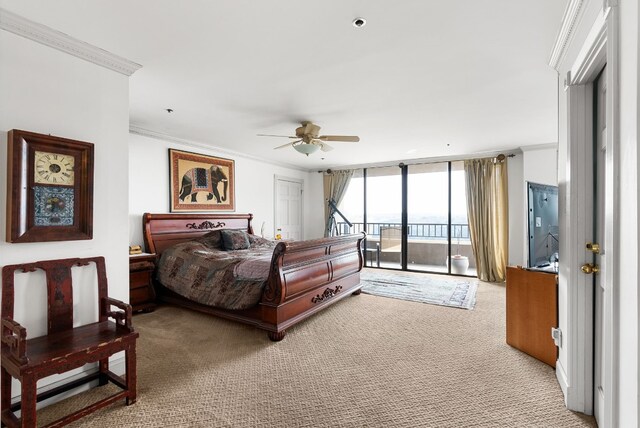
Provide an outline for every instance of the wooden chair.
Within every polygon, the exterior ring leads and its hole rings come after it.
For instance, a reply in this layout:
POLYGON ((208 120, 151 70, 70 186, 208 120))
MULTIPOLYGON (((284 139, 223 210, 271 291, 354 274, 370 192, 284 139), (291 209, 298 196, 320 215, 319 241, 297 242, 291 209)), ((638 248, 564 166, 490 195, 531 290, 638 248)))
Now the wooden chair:
POLYGON ((135 347, 138 334, 132 327, 132 307, 120 301, 107 297, 107 281, 104 257, 95 257, 44 261, 32 263, 5 266, 2 271, 1 348, 1 424, 11 427, 36 427, 36 402, 53 396, 97 379, 100 386, 110 381, 123 389, 115 394, 51 423, 46 427, 60 427, 125 397, 127 406, 136 402, 136 360, 135 347), (38 269, 45 270, 48 296, 47 335, 27 340, 27 330, 14 320, 14 271, 32 272, 38 269), (71 267, 84 266, 95 262, 98 280, 99 318, 97 322, 73 328, 73 301, 71 267), (58 373, 65 372, 93 362, 98 362, 98 372, 37 395, 36 384, 39 379, 58 373), (126 379, 122 378, 109 370, 108 357, 120 351, 125 351, 126 361, 126 379), (21 382, 21 401, 11 406, 11 382, 12 376, 21 382), (17 418, 13 412, 21 409, 21 419, 17 418), (113 311, 112 306, 121 309, 113 311))

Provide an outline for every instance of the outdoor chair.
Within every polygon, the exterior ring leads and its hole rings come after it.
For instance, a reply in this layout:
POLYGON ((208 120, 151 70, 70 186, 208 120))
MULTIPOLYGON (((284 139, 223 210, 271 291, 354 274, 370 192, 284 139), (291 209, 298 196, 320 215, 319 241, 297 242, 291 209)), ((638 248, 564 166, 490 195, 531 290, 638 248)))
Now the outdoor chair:
POLYGON ((402 231, 401 227, 397 226, 380 226, 380 250, 383 254, 385 252, 394 253, 401 253, 402 231))

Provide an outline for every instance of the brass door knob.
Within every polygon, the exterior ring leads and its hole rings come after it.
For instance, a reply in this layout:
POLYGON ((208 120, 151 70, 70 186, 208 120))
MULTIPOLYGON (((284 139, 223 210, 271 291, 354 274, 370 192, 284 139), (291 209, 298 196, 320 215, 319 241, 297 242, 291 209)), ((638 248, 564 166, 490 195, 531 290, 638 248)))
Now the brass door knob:
POLYGON ((587 243, 586 245, 586 249, 596 254, 599 254, 600 250, 599 244, 597 243, 587 243))
POLYGON ((600 266, 589 263, 585 264, 581 266, 581 271, 586 274, 595 274, 599 272, 599 267, 600 266))

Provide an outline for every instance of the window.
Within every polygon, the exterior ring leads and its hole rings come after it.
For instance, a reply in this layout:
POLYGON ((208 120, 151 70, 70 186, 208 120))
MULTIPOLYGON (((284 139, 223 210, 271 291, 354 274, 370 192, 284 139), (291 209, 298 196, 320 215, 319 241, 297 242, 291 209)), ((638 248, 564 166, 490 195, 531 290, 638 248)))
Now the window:
POLYGON ((342 221, 338 221, 338 230, 343 233, 367 232, 367 266, 466 275, 475 275, 475 262, 471 246, 467 214, 465 173, 463 161, 369 168, 355 172, 339 209, 354 226, 349 227, 342 221))

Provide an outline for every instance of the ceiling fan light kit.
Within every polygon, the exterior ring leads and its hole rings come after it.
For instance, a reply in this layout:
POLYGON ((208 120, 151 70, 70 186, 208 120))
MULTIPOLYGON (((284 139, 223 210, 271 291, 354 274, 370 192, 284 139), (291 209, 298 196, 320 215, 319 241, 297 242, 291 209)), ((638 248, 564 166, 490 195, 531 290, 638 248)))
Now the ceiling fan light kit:
POLYGON ((314 144, 302 143, 293 146, 295 150, 299 152, 308 156, 313 153, 317 151, 320 147, 314 144))

